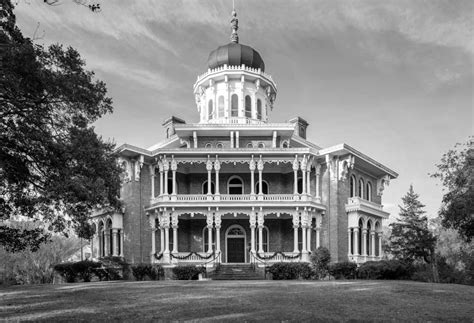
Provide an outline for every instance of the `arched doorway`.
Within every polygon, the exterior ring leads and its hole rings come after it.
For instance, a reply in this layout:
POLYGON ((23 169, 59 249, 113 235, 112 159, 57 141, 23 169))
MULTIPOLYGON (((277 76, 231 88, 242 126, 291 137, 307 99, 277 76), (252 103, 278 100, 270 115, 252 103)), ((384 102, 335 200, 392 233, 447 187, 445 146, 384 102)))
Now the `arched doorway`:
POLYGON ((246 263, 246 235, 245 231, 243 227, 239 225, 232 225, 227 229, 225 237, 226 237, 226 263, 246 263))

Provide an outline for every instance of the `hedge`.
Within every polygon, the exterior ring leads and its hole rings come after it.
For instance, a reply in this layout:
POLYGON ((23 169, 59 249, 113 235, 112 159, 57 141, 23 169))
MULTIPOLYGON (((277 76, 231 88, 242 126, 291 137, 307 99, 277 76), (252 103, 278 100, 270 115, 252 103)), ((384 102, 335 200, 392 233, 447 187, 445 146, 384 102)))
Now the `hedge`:
POLYGON ((369 261, 362 264, 361 265, 358 270, 358 278, 365 279, 388 279, 392 280, 399 279, 409 279, 411 271, 410 266, 400 261, 396 260, 382 260, 380 261, 369 261))
POLYGON ((335 263, 330 265, 328 270, 329 270, 330 275, 331 275, 336 279, 354 279, 356 278, 357 270, 357 264, 356 264, 352 262, 342 262, 338 263, 335 263))
POLYGON ((132 272, 137 281, 141 281, 145 279, 147 277, 152 280, 158 280, 162 277, 164 276, 164 270, 162 266, 161 265, 141 263, 131 266, 131 268, 132 272))
POLYGON ((172 268, 172 271, 174 275, 174 278, 178 280, 197 280, 200 273, 205 273, 207 268, 203 267, 199 267, 192 265, 185 265, 183 266, 179 266, 172 268))
POLYGON ((289 263, 280 263, 276 263, 269 267, 267 271, 272 274, 272 280, 282 280, 303 279, 310 279, 313 277, 314 273, 309 263, 299 262, 289 263))
POLYGON ((95 270, 103 266, 100 262, 95 262, 86 260, 84 261, 74 262, 62 263, 55 265, 54 268, 66 281, 70 283, 75 282, 79 277, 85 282, 90 282, 91 278, 95 274, 95 270))

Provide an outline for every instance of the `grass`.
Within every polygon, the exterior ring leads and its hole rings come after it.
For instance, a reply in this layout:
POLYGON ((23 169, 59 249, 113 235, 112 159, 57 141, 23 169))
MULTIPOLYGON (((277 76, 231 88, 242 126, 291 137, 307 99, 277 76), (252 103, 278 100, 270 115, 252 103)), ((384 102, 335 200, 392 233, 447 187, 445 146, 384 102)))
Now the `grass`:
POLYGON ((474 315, 474 288, 470 286, 411 282, 405 281, 205 281, 157 281, 131 282, 117 281, 55 285, 11 286, 0 289, 0 321, 45 320, 116 320, 133 321, 156 320, 239 321, 259 320, 272 321, 346 321, 350 320, 365 321, 435 321, 472 322, 474 315))

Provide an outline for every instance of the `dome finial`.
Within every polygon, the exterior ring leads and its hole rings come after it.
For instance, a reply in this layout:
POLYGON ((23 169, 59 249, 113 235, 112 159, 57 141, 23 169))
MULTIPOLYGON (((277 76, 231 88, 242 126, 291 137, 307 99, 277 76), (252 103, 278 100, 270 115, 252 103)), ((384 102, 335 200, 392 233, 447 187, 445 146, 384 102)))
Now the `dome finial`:
POLYGON ((237 33, 238 27, 238 21, 237 14, 235 10, 234 1, 233 2, 233 8, 231 22, 232 33, 230 39, 231 41, 235 43, 239 43, 239 38, 237 33))

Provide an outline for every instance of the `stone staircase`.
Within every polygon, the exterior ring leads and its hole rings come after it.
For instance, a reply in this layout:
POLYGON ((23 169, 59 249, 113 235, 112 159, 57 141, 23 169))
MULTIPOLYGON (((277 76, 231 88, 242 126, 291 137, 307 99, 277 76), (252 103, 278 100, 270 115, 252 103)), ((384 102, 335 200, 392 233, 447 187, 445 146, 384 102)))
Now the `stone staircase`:
POLYGON ((247 264, 221 264, 219 268, 214 271, 209 277, 213 280, 263 280, 264 278, 263 274, 258 272, 253 269, 251 265, 247 264))

